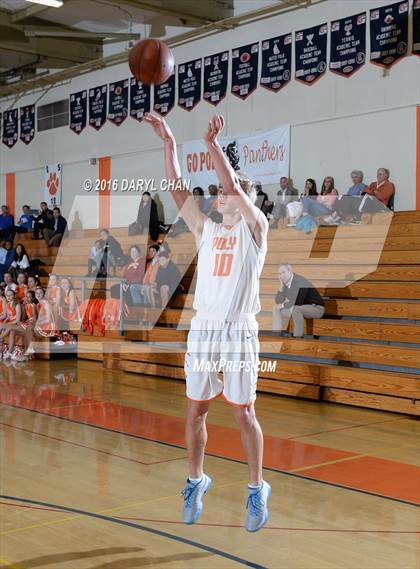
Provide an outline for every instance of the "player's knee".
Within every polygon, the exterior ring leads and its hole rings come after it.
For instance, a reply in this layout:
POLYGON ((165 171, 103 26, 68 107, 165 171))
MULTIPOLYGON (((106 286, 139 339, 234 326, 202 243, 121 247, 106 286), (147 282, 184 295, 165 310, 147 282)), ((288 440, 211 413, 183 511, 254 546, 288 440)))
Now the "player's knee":
POLYGON ((198 402, 189 400, 188 405, 187 417, 187 421, 191 423, 195 423, 204 422, 206 418, 208 411, 208 402, 198 402))
POLYGON ((255 419, 254 408, 252 404, 248 406, 234 406, 234 412, 235 418, 240 427, 248 427, 252 425, 255 419))

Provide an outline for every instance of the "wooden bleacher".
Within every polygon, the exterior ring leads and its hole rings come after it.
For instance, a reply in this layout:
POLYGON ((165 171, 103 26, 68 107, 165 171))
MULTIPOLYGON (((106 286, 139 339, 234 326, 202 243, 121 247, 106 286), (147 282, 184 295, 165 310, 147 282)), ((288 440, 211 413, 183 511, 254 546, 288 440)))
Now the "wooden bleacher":
MULTIPOLYGON (((306 235, 290 227, 269 231, 269 249, 261 280, 261 312, 258 316, 262 353, 278 359, 276 372, 261 372, 258 389, 266 392, 419 415, 420 356, 418 350, 420 342, 420 213, 412 211, 374 217, 372 222, 356 226, 320 227, 315 234, 306 235), (283 338, 271 333, 271 312, 278 283, 276 276, 278 264, 283 261, 292 262, 295 271, 311 279, 326 299, 326 315, 322 320, 307 321, 306 332, 310 337, 301 339, 283 338)), ((132 308, 124 337, 116 331, 107 331, 105 337, 79 335, 78 354, 80 358, 96 359, 109 369, 118 369, 142 375, 155 375, 183 380, 183 348, 173 344, 185 342, 192 311, 195 265, 195 246, 191 235, 183 234, 169 241, 173 258, 183 274, 184 293, 174 299, 166 309, 148 310, 147 317, 155 323, 151 330, 143 329, 137 322, 146 315, 144 309, 132 308), (150 346, 147 342, 160 342, 159 346, 150 346)), ((71 277, 76 288, 80 288, 79 276, 85 275, 88 255, 98 230, 87 230, 71 235, 63 244, 53 266, 50 262, 43 269, 71 277)), ((111 230, 126 250, 130 244, 146 244, 145 236, 128 237, 126 228, 111 230)), ((96 295, 106 294, 104 283, 96 282, 94 288, 96 295)), ((55 255, 50 252, 44 252, 46 261, 52 261, 55 255)), ((41 241, 33 243, 42 250, 41 241)))

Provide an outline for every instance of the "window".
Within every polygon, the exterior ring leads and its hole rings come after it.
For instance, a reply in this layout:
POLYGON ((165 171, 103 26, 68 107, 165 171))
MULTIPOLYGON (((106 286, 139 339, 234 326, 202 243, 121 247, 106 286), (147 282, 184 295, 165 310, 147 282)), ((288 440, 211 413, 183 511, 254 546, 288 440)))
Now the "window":
POLYGON ((69 100, 65 99, 60 101, 37 107, 37 129, 39 132, 67 125, 69 124, 69 100))

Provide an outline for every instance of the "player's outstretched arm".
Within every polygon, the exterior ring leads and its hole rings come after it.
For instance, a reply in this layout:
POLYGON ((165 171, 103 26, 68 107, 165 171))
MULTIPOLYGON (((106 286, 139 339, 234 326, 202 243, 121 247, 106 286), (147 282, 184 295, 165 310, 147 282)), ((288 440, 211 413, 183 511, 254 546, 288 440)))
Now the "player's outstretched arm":
POLYGON ((260 209, 256 207, 242 189, 235 173, 220 145, 217 139, 224 126, 224 118, 220 115, 214 115, 209 122, 207 130, 204 137, 205 142, 221 184, 225 193, 237 196, 238 208, 245 219, 252 232, 255 242, 261 248, 267 239, 268 227, 268 222, 265 216, 260 209))
POLYGON ((180 211, 182 217, 189 228, 196 236, 201 235, 206 217, 200 210, 198 205, 189 191, 182 183, 181 171, 177 154, 176 141, 174 136, 169 126, 163 118, 147 113, 144 115, 145 121, 152 126, 155 132, 164 141, 165 170, 167 180, 174 181, 179 183, 175 184, 175 188, 170 191, 180 211))

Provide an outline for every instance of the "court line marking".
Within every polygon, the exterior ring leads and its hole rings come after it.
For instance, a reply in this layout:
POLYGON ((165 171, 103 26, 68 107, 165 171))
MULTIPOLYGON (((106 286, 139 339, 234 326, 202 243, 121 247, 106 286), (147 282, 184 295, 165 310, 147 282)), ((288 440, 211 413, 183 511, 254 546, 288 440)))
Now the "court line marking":
MULTIPOLYGON (((349 533, 381 533, 392 534, 420 534, 420 531, 407 530, 365 529, 349 529, 327 528, 311 528, 271 526, 264 526, 262 530, 300 531, 303 532, 318 532, 349 533)), ((113 516, 117 519, 167 524, 184 525, 184 523, 178 520, 170 520, 147 518, 141 518, 129 516, 113 516)), ((0 501, 0 505, 8 506, 12 507, 44 511, 58 513, 62 513, 62 510, 58 509, 17 504, 0 501)), ((234 528, 243 529, 243 525, 235 524, 205 523, 203 522, 196 522, 196 526, 227 528, 234 528)))
POLYGON ((100 453, 146 466, 151 466, 168 462, 173 461, 185 459, 188 457, 186 456, 172 458, 151 462, 146 462, 135 459, 129 457, 125 457, 108 451, 85 445, 57 437, 34 431, 21 427, 2 422, 0 422, 0 426, 1 425, 14 429, 22 431, 27 433, 36 435, 54 440, 85 449, 91 450, 100 453))
MULTIPOLYGON (((264 470, 283 474, 289 476, 342 489, 393 501, 411 506, 417 506, 419 505, 415 502, 378 493, 320 479, 290 471, 278 469, 271 467, 264 467, 264 470)), ((47 413, 42 413, 37 410, 24 408, 19 406, 8 403, 2 403, 2 404, 16 409, 33 413, 45 415, 60 420, 67 421, 88 427, 99 429, 108 432, 138 439, 174 448, 186 450, 182 446, 162 441, 159 441, 133 434, 83 422, 72 419, 50 415, 47 413)), ((233 462, 240 464, 246 464, 244 461, 207 452, 206 455, 222 460, 233 462)))
MULTIPOLYGON (((9 500, 35 504, 61 509, 65 512, 77 514, 75 518, 83 515, 89 517, 105 521, 140 530, 161 537, 184 544, 233 561, 239 564, 256 569, 269 569, 264 566, 239 557, 210 546, 179 536, 160 530, 132 522, 101 514, 54 504, 29 499, 10 496, 0 495, 0 498, 9 500)), ((69 518, 74 520, 74 517, 69 518)))
POLYGON ((404 421, 410 421, 409 418, 404 417, 404 418, 384 420, 361 424, 357 424, 345 427, 340 427, 332 429, 328 429, 323 431, 316 432, 288 437, 285 439, 291 440, 300 438, 304 438, 314 436, 335 432, 339 431, 355 429, 356 428, 368 427, 374 425, 382 424, 387 423, 392 423, 404 421))

